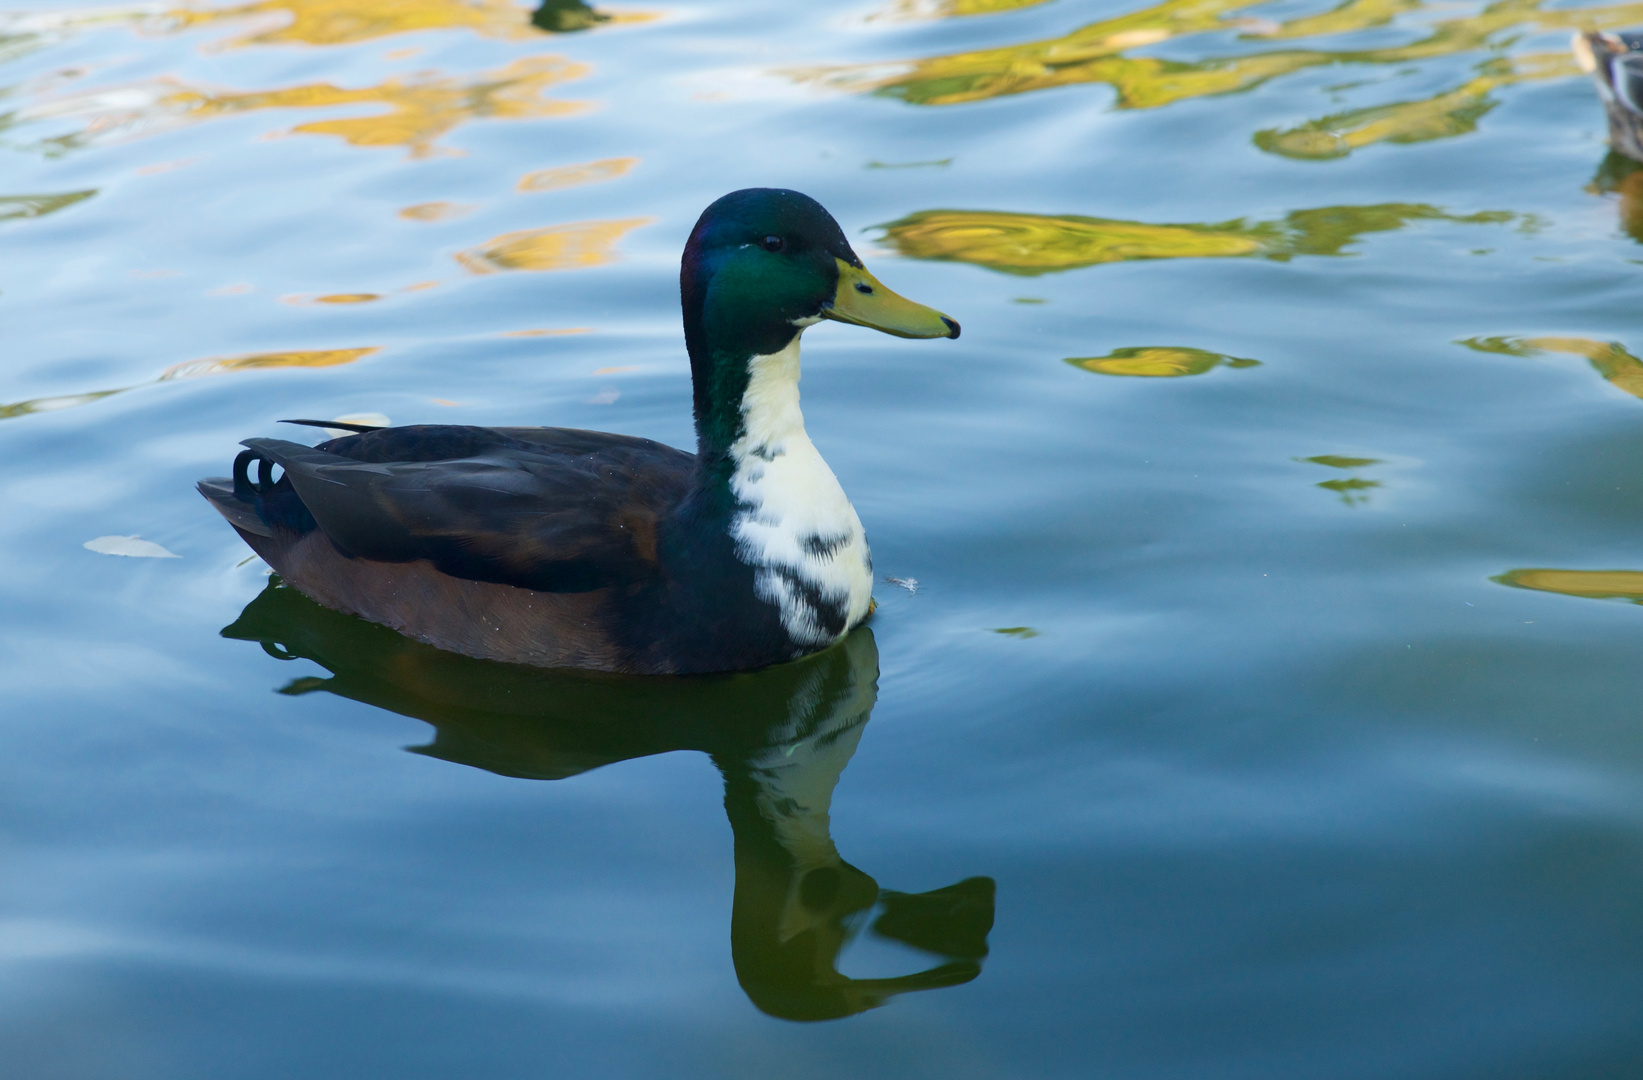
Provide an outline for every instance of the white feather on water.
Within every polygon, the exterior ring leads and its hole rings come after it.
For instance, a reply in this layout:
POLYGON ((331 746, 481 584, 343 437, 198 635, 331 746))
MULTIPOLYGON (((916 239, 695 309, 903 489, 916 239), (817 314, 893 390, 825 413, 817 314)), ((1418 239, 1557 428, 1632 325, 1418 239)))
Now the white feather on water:
POLYGON ((82 544, 85 549, 102 554, 119 556, 153 558, 182 558, 156 542, 141 539, 137 536, 106 535, 95 538, 82 544))

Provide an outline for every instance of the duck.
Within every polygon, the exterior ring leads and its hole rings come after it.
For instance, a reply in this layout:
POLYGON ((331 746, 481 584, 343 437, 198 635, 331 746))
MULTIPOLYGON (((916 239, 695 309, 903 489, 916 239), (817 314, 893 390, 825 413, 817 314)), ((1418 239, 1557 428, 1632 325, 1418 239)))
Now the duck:
POLYGON ((882 1006, 901 994, 943 990, 980 977, 995 916, 996 881, 973 875, 925 893, 890 889, 843 857, 830 833, 832 803, 840 777, 856 752, 876 704, 879 658, 871 626, 856 627, 833 649, 757 672, 670 680, 601 677, 582 672, 507 665, 455 655, 316 604, 275 576, 221 634, 226 639, 254 642, 275 659, 314 663, 279 691, 293 699, 324 693, 411 717, 433 728, 429 742, 402 749, 448 763, 524 780, 560 782, 633 759, 673 752, 703 752, 721 773, 734 865, 729 954, 738 981, 751 1003, 768 1015, 792 1021, 832 1021, 882 1006), (865 939, 892 946, 912 970, 878 977, 851 977, 838 969, 850 942, 865 939))
POLYGON ((1575 32, 1570 45, 1578 64, 1595 82, 1608 119, 1611 149, 1635 161, 1643 161, 1643 32, 1622 32, 1575 32))
POLYGON ((873 610, 871 553, 857 513, 806 432, 799 399, 800 340, 805 329, 827 318, 905 338, 959 338, 959 322, 893 292, 869 272, 834 219, 814 198, 789 189, 751 188, 728 193, 707 207, 691 231, 681 259, 680 289, 693 392, 695 454, 636 436, 564 428, 419 425, 388 427, 310 420, 287 422, 348 432, 314 446, 276 438, 247 438, 229 476, 201 479, 197 489, 283 581, 316 602, 450 652, 512 664, 648 675, 683 675, 750 670, 795 660, 840 642, 873 610))

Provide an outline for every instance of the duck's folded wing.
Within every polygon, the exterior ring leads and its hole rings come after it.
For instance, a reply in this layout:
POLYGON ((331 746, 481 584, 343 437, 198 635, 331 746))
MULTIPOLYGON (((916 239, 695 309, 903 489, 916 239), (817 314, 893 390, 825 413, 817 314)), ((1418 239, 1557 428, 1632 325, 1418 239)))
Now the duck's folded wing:
POLYGON ((324 534, 347 556, 392 562, 426 559, 453 576, 558 592, 579 592, 615 584, 641 584, 657 573, 657 531, 660 520, 688 489, 690 455, 659 446, 649 454, 629 446, 624 454, 498 453, 435 461, 368 462, 282 440, 251 439, 243 445, 278 464, 324 534))

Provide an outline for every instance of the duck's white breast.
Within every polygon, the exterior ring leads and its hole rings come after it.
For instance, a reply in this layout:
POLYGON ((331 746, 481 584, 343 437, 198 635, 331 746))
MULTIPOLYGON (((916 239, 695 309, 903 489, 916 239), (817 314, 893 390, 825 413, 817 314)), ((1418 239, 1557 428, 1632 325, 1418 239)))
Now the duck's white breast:
POLYGON ((736 468, 730 485, 740 507, 730 529, 742 560, 756 569, 756 593, 779 608, 785 629, 797 644, 813 648, 829 644, 865 618, 871 603, 872 561, 861 522, 836 478, 807 435, 799 405, 799 339, 797 335, 785 350, 750 360, 750 381, 742 402, 745 433, 730 449, 736 468))

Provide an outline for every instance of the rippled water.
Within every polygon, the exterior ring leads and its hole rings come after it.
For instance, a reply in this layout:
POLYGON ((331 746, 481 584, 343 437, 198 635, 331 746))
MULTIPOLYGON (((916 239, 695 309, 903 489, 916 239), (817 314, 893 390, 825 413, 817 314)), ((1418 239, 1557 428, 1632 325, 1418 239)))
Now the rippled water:
POLYGON ((1643 25, 1643 3, 1169 0, 1146 8, 1068 0, 896 0, 838 7, 742 2, 518 6, 510 0, 258 0, 230 6, 7 4, 0 12, 0 604, 6 753, 0 759, 0 1050, 8 1077, 141 1080, 314 1077, 1625 1077, 1643 1058, 1643 329, 1638 301, 1643 175, 1606 153, 1601 108, 1565 51, 1571 28, 1643 25), (827 204, 884 281, 963 320, 963 340, 920 344, 827 324, 806 335, 808 426, 866 522, 881 575, 872 630, 805 664, 724 679, 615 681, 500 669, 435 653, 280 590, 191 485, 285 415, 597 427, 691 445, 689 394, 674 276, 684 236, 707 201, 742 185, 791 185, 827 204))

